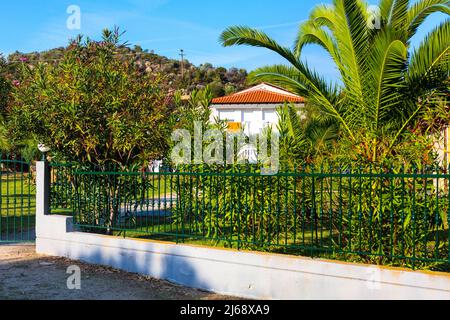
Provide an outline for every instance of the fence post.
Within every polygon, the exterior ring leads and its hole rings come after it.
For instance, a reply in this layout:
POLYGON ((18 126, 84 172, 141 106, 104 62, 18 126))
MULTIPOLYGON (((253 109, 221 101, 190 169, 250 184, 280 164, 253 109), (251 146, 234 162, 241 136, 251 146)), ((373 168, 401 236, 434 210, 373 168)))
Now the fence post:
POLYGON ((50 172, 49 163, 46 161, 37 161, 36 164, 36 220, 43 216, 50 214, 50 172))

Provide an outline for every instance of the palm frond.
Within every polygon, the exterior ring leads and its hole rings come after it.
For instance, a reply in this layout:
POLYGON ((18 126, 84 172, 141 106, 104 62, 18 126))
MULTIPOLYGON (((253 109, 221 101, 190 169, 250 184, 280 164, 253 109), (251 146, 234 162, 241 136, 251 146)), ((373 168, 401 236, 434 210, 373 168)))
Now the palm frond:
POLYGON ((337 85, 332 83, 328 83, 312 71, 309 71, 310 78, 308 78, 295 67, 283 65, 275 65, 271 66, 267 66, 259 68, 251 72, 248 76, 248 81, 251 83, 262 82, 268 82, 282 87, 287 90, 305 97, 310 97, 316 93, 316 91, 320 92, 320 96, 324 96, 332 105, 336 101, 338 89, 337 85), (311 87, 311 78, 315 78, 313 82, 317 85, 311 87))
POLYGON ((261 31, 251 28, 244 26, 234 26, 225 30, 220 36, 220 40, 223 46, 242 45, 246 45, 258 47, 266 48, 273 51, 277 53, 293 64, 297 64, 297 59, 290 49, 280 45, 274 40, 265 33, 261 31))
POLYGON ((339 128, 338 124, 334 121, 330 119, 324 122, 317 119, 312 119, 308 124, 306 131, 308 137, 317 153, 320 152, 324 152, 329 147, 329 143, 337 140, 339 136, 339 128))
POLYGON ((315 44, 321 46, 331 57, 338 68, 338 70, 342 70, 342 65, 340 61, 340 57, 337 44, 331 33, 326 28, 319 25, 314 22, 310 20, 300 25, 299 34, 295 44, 295 55, 300 58, 302 50, 305 45, 315 44))
POLYGON ((372 113, 370 122, 377 133, 380 125, 384 119, 389 119, 392 115, 392 110, 395 110, 401 102, 398 92, 404 85, 403 78, 406 66, 407 54, 407 48, 403 42, 392 37, 392 33, 384 32, 376 40, 372 48, 372 53, 369 57, 370 61, 370 69, 367 86, 369 99, 365 100, 367 104, 372 104, 369 109, 372 113))
POLYGON ((327 50, 332 47, 330 41, 334 42, 334 39, 328 39, 330 35, 329 31, 334 30, 335 9, 333 5, 328 5, 320 4, 315 7, 310 14, 310 18, 299 26, 299 31, 294 46, 294 51, 297 57, 301 55, 301 51, 304 45, 311 43, 319 44, 327 50), (311 42, 307 41, 311 38, 311 42))
POLYGON ((282 156, 286 158, 290 156, 299 157, 308 153, 309 144, 303 130, 303 125, 295 107, 291 105, 285 104, 284 106, 280 106, 277 110, 278 120, 277 128, 280 135, 280 144, 282 156))
POLYGON ((396 30, 403 29, 406 24, 408 8, 409 8, 409 0, 395 0, 392 9, 390 19, 388 22, 388 26, 390 26, 396 30))
POLYGON ((410 60, 406 81, 411 89, 411 92, 414 92, 416 97, 420 96, 425 92, 431 90, 438 85, 448 77, 450 58, 450 19, 447 19, 428 34, 417 49, 413 53, 410 60))
POLYGON ((428 17, 432 14, 437 12, 441 12, 446 14, 450 14, 450 0, 420 0, 412 5, 412 6, 408 11, 406 19, 406 25, 409 38, 414 36, 418 28, 425 20, 428 17))
POLYGON ((394 4, 397 1, 395 0, 380 0, 380 1, 379 5, 381 18, 383 19, 384 23, 388 24, 391 19, 392 19, 394 4))
POLYGON ((343 67, 341 74, 346 89, 346 93, 355 105, 363 105, 363 87, 361 75, 364 71, 363 68, 364 60, 367 56, 368 44, 368 28, 365 14, 359 4, 358 0, 335 0, 334 3, 336 10, 336 15, 334 27, 332 31, 338 45, 339 53, 343 67))
POLYGON ((310 14, 309 20, 314 21, 317 25, 324 26, 330 29, 330 30, 333 29, 333 25, 335 24, 335 6, 332 4, 319 4, 313 8, 310 14))

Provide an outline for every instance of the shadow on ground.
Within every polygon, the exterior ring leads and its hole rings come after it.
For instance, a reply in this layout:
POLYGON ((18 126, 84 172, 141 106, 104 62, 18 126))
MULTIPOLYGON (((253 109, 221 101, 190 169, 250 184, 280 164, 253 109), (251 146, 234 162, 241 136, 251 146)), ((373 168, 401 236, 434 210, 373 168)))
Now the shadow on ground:
POLYGON ((176 285, 168 282, 117 270, 112 268, 87 264, 62 258, 49 257, 36 254, 34 245, 8 244, 10 245, 0 245, 0 299, 37 299, 42 300, 51 299, 78 300, 82 299, 99 300, 206 300, 229 299, 233 298, 176 285), (67 268, 72 265, 78 265, 81 270, 81 290, 68 290, 67 285, 67 268))

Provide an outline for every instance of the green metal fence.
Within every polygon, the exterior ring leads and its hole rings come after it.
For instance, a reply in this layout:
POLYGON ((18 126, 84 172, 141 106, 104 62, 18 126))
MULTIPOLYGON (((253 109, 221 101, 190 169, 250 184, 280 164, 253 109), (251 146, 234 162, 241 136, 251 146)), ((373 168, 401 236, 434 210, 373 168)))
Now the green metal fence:
POLYGON ((15 156, 10 156, 0 155, 0 243, 35 241, 35 186, 33 173, 31 164, 15 156))
POLYGON ((50 177, 50 214, 63 214, 72 215, 74 211, 74 201, 75 197, 74 192, 75 188, 74 183, 73 167, 72 164, 62 163, 50 163, 51 174, 50 177))
POLYGON ((69 179, 72 187, 74 216, 75 223, 84 231, 139 238, 159 239, 180 242, 203 243, 235 248, 314 256, 336 257, 347 260, 421 268, 436 267, 446 271, 450 262, 449 223, 449 177, 447 171, 435 168, 384 170, 323 167, 317 168, 307 166, 271 176, 263 176, 255 168, 239 167, 210 172, 192 166, 185 171, 159 173, 141 172, 116 172, 72 171, 69 179))

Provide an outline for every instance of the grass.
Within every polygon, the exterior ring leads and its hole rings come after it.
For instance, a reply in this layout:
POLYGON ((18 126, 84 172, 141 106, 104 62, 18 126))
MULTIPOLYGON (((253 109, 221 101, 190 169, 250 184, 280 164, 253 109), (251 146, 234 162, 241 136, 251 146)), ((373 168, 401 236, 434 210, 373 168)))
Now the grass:
POLYGON ((27 173, 8 173, 2 172, 0 179, 0 241, 25 240, 30 240, 32 232, 35 226, 35 187, 27 173))

